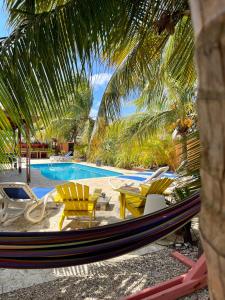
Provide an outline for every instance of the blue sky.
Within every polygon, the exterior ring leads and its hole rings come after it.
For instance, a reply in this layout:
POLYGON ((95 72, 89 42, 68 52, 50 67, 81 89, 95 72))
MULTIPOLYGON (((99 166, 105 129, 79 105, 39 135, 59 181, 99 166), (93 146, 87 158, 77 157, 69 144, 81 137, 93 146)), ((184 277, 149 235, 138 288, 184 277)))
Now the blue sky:
MULTIPOLYGON (((93 71, 93 75, 91 76, 91 80, 93 88, 94 103, 91 114, 94 118, 96 116, 104 91, 113 73, 113 69, 108 68, 102 64, 99 63, 97 66, 94 66, 93 71)), ((126 116, 131 114, 135 112, 135 106, 130 103, 125 103, 122 108, 121 110, 121 114, 122 116, 126 116)))
MULTIPOLYGON (((93 107, 91 112, 91 116, 95 117, 97 113, 100 102, 103 94, 108 82, 110 79, 113 73, 113 69, 107 68, 102 64, 98 63, 94 66, 91 78, 93 89, 94 102, 93 107)), ((0 0, 0 37, 8 36, 10 32, 10 28, 7 25, 7 13, 3 5, 4 0, 0 0)), ((128 103, 123 106, 121 112, 122 116, 126 116, 135 112, 135 107, 128 103)))
POLYGON ((5 0, 0 0, 0 37, 7 36, 9 33, 9 27, 8 29, 6 22, 7 24, 7 14, 3 6, 3 1, 5 0))

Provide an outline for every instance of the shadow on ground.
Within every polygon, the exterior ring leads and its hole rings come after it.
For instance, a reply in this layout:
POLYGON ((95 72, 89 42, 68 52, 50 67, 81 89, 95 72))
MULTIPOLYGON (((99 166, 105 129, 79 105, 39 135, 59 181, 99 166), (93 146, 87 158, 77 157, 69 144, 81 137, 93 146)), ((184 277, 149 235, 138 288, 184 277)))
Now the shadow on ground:
MULTIPOLYGON (((0 299, 4 300, 13 299, 17 300, 21 298, 38 300, 45 299, 74 299, 79 300, 84 299, 89 300, 118 299, 124 296, 140 291, 144 288, 179 275, 186 271, 186 267, 174 259, 170 257, 168 248, 157 252, 117 262, 109 262, 105 261, 87 265, 56 269, 54 271, 55 275, 61 278, 24 289, 17 290, 13 292, 0 295, 0 299)), ((187 299, 200 299, 204 300, 209 298, 202 297, 198 298, 193 298, 189 296, 187 299)))

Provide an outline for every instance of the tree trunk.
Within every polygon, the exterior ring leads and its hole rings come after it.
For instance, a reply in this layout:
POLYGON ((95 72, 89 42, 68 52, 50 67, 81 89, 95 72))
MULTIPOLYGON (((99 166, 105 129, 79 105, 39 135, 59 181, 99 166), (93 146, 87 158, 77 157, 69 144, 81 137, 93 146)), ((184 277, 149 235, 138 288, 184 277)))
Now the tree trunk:
POLYGON ((191 0, 191 10, 195 33, 196 45, 196 54, 199 86, 198 91, 198 109, 200 124, 200 137, 203 150, 201 165, 202 187, 201 197, 202 201, 202 205, 200 217, 200 227, 202 240, 207 262, 208 270, 208 278, 210 293, 210 299, 219 300, 225 299, 225 0, 191 0))

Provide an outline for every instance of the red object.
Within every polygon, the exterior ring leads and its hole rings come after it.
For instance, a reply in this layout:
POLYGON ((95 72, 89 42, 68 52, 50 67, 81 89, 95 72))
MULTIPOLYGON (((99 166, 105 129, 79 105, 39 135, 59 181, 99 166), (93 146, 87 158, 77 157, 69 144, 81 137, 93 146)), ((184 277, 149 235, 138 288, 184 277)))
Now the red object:
MULTIPOLYGON (((31 148, 36 149, 44 149, 48 148, 48 144, 42 143, 32 143, 30 144, 31 148)), ((19 143, 22 149, 23 148, 27 148, 27 144, 25 143, 19 143)))
POLYGON ((195 262, 177 252, 175 252, 171 255, 190 268, 185 274, 176 277, 172 279, 143 290, 135 294, 126 297, 120 300, 175 300, 183 296, 188 295, 198 290, 207 286, 207 271, 205 258, 204 254, 195 262))

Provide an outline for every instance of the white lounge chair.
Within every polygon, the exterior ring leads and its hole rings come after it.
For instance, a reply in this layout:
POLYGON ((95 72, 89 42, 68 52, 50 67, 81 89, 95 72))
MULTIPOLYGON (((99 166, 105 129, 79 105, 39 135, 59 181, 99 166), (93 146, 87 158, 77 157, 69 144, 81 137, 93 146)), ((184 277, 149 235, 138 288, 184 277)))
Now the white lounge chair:
POLYGON ((60 155, 56 156, 57 155, 50 156, 50 158, 49 158, 51 162, 56 161, 68 161, 72 159, 72 155, 71 157, 72 151, 69 151, 68 153, 64 155, 60 155))
POLYGON ((47 200, 54 188, 42 187, 38 187, 31 189, 26 183, 12 182, 4 182, 0 184, 0 223, 7 225, 15 220, 23 214, 28 221, 32 223, 37 223, 41 221, 44 217, 47 200), (38 216, 31 216, 31 214, 38 206, 42 205, 41 210, 38 216), (10 212, 13 212, 12 217, 10 212))
MULTIPOLYGON (((154 172, 146 171, 144 172, 140 172, 132 174, 126 174, 115 177, 109 179, 109 184, 115 189, 119 188, 119 186, 124 185, 132 186, 133 185, 142 183, 143 184, 150 183, 151 181, 152 180, 157 178, 161 176, 170 169, 169 168, 167 165, 166 167, 162 167, 158 169, 154 172), (115 185, 117 182, 117 186, 115 185)), ((171 177, 176 177, 172 175, 171 175, 171 177)), ((169 177, 169 176, 170 175, 166 176, 169 177)))

